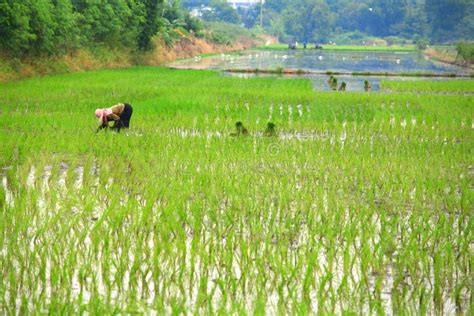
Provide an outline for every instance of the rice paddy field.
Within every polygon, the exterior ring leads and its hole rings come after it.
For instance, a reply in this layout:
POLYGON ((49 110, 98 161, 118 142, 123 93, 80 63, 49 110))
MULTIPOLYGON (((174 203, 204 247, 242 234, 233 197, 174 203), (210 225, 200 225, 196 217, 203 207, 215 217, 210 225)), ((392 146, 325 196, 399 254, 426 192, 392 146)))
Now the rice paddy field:
MULTIPOLYGON (((408 45, 404 46, 396 46, 398 45, 387 46, 351 45, 326 45, 322 44, 323 50, 336 51, 362 51, 367 52, 371 51, 380 52, 414 52, 418 51, 416 47, 408 45)), ((270 44, 257 47, 260 49, 271 50, 288 50, 288 44, 270 44)), ((315 44, 307 43, 307 49, 315 48, 315 44)), ((304 49, 304 43, 299 43, 296 49, 304 49)))
POLYGON ((382 84, 388 92, 315 92, 309 80, 295 79, 225 77, 216 72, 141 67, 137 68, 59 75, 0 84, 0 314, 259 314, 384 314, 419 315, 474 314, 472 267, 474 263, 473 176, 474 80, 428 83, 401 82, 382 84), (95 109, 106 107, 124 101, 134 106, 130 130, 117 133, 111 131, 96 133, 95 109), (238 120, 249 130, 249 136, 231 137, 238 120), (265 137, 263 133, 268 122, 274 122, 278 136, 265 137))

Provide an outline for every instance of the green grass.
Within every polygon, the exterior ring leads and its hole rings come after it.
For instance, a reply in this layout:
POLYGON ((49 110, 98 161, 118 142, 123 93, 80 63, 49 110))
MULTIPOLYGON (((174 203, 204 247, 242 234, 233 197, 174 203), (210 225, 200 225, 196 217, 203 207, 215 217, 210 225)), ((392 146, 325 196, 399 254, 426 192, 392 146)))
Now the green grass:
POLYGON ((460 95, 349 93, 313 92, 310 81, 269 78, 231 78, 209 71, 181 71, 150 67, 141 67, 44 77, 0 84, 0 161, 2 184, 0 188, 0 312, 7 314, 113 314, 117 313, 270 314, 445 314, 472 313, 472 247, 473 234, 472 151, 473 97, 460 95), (111 132, 94 133, 97 124, 93 110, 126 101, 135 106, 130 131, 118 134, 111 132), (250 137, 230 137, 236 121, 242 121, 251 133, 250 137), (268 121, 275 122, 280 138, 260 137, 268 121))
POLYGON ((474 93, 474 80, 453 80, 451 81, 418 81, 408 82, 386 81, 382 81, 381 85, 381 89, 385 91, 400 92, 411 92, 434 93, 474 93))
MULTIPOLYGON (((387 52, 415 52, 417 51, 416 47, 408 46, 369 46, 347 45, 331 45, 323 45, 323 50, 340 51, 364 51, 387 52)), ((288 44, 272 44, 270 45, 266 45, 257 47, 258 49, 279 50, 288 50, 288 44)), ((304 45, 300 42, 297 49, 302 50, 304 45)), ((314 49, 314 44, 308 44, 308 49, 314 49)))
POLYGON ((250 73, 285 74, 297 74, 301 75, 306 74, 333 75, 340 75, 363 76, 369 76, 400 77, 421 77, 454 78, 459 77, 464 78, 468 78, 473 76, 474 74, 470 74, 442 73, 413 72, 403 72, 399 73, 393 72, 354 72, 328 71, 302 70, 287 69, 280 67, 270 69, 262 69, 258 68, 250 69, 241 69, 235 68, 227 69, 226 72, 233 73, 250 73))

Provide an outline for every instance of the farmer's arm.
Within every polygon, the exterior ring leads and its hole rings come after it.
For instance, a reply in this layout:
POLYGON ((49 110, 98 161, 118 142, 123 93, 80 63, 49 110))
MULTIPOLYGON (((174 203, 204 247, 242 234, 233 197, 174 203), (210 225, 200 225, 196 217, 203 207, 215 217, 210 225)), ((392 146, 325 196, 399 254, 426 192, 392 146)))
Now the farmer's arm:
POLYGON ((105 129, 109 127, 107 122, 104 122, 97 128, 96 133, 97 133, 101 130, 105 128, 105 129))
MULTIPOLYGON (((103 129, 105 129, 109 128, 108 121, 109 121, 108 117, 104 117, 104 119, 99 127, 97 128, 96 133, 103 129)), ((111 116, 110 114, 109 117, 111 116)))
POLYGON ((124 109, 124 104, 122 103, 120 103, 115 105, 110 108, 112 112, 112 113, 107 116, 108 119, 114 121, 113 129, 117 129, 119 132, 122 125, 122 124, 120 116, 123 113, 124 109))
POLYGON ((110 114, 109 117, 110 118, 114 121, 114 125, 111 127, 114 129, 120 129, 121 127, 121 121, 120 116, 119 116, 115 114, 110 114))

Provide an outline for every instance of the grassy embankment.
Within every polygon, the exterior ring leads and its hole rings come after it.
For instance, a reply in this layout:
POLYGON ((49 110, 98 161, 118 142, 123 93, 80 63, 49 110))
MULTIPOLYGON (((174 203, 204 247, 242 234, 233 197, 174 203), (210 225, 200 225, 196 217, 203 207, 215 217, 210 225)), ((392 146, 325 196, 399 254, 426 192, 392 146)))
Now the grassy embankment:
MULTIPOLYGON (((313 92, 310 81, 266 78, 238 79, 207 71, 181 71, 150 67, 97 71, 23 80, 0 85, 0 160, 2 184, 0 188, 0 276, 0 312, 8 314, 47 313, 58 314, 163 313, 336 314, 435 314, 472 313, 472 206, 473 156, 472 149, 473 97, 413 93, 399 94, 313 92), (130 131, 117 134, 113 132, 94 134, 97 125, 93 109, 120 102, 131 102, 134 108, 130 131), (235 122, 241 120, 250 131, 249 137, 230 137, 235 122), (268 121, 275 122, 280 137, 261 137, 268 121)), ((459 89, 473 91, 473 80, 459 89)))
POLYGON ((174 41, 172 47, 168 46, 161 38, 154 39, 154 49, 148 52, 142 52, 127 48, 118 48, 96 47, 79 49, 65 55, 55 56, 28 56, 21 58, 12 58, 5 54, 0 53, 0 82, 36 76, 42 76, 48 74, 52 74, 73 72, 95 70, 107 68, 121 68, 139 65, 147 65, 158 66, 177 59, 188 58, 195 56, 234 52, 248 49, 266 42, 271 42, 275 40, 267 35, 252 32, 238 27, 220 23, 216 23, 209 26, 212 31, 208 38, 197 38, 189 34, 181 33, 180 37, 174 41))
POLYGON ((430 58, 434 60, 446 63, 457 65, 474 69, 474 64, 463 60, 459 58, 458 53, 455 46, 433 46, 426 49, 423 53, 430 58))
POLYGON ((444 73, 437 73, 415 72, 402 72, 398 73, 394 72, 353 72, 331 71, 322 71, 294 69, 287 69, 280 67, 273 69, 248 68, 250 69, 227 69, 226 72, 233 73, 274 74, 301 75, 309 74, 324 75, 344 75, 359 76, 390 77, 439 77, 452 78, 459 77, 464 78, 473 77, 474 73, 468 74, 444 73))
MULTIPOLYGON (((323 45, 323 51, 362 51, 385 52, 413 52, 417 51, 416 47, 412 46, 369 46, 347 45, 323 45)), ((272 44, 268 45, 258 46, 258 49, 279 50, 288 50, 288 44, 272 44)), ((300 43, 297 48, 297 50, 304 50, 303 45, 300 43)), ((314 49, 314 44, 310 45, 308 43, 307 49, 314 49)))

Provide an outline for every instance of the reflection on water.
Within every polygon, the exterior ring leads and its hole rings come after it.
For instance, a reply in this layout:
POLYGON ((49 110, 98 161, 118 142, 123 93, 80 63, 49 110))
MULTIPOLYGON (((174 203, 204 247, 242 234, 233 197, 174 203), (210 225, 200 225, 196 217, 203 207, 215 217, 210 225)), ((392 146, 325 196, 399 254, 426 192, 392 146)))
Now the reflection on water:
POLYGON ((230 69, 275 69, 279 67, 287 69, 313 71, 359 72, 380 72, 401 73, 406 72, 441 73, 446 73, 467 74, 469 70, 458 66, 440 63, 428 59, 423 55, 416 52, 409 53, 405 52, 343 52, 312 50, 306 50, 302 51, 247 51, 243 52, 239 55, 227 55, 223 54, 207 58, 197 58, 175 62, 171 66, 176 68, 211 69, 217 69, 221 70, 230 69))
MULTIPOLYGON (((329 71, 350 73, 354 72, 393 73, 418 73, 455 74, 462 75, 469 74, 470 70, 462 67, 436 62, 428 59, 422 54, 415 52, 344 52, 313 50, 301 51, 245 51, 238 55, 229 55, 223 54, 205 58, 196 58, 174 62, 170 66, 174 68, 191 69, 212 69, 219 70, 242 69, 274 69, 281 68, 293 70, 301 70, 313 72, 324 72, 329 71)), ((370 77, 345 75, 337 75, 339 86, 343 81, 347 84, 346 91, 364 91, 364 80, 369 80, 373 91, 379 91, 381 80, 423 80, 415 77, 392 77, 374 76, 370 77)), ((316 90, 332 90, 327 83, 328 76, 319 74, 303 75, 311 79, 316 90)), ((241 77, 248 77, 255 76, 254 74, 229 74, 241 77)), ((291 75, 285 75, 285 77, 296 77, 291 75)), ((428 80, 437 80, 435 77, 428 80)), ((446 81, 449 78, 441 78, 446 81)))
MULTIPOLYGON (((336 77, 338 81, 338 88, 344 81, 346 84, 346 91, 364 91, 364 81, 368 80, 371 86, 371 91, 380 91, 380 82, 383 80, 420 80, 419 78, 413 77, 387 77, 383 76, 371 77, 344 75, 337 75, 336 77)), ((306 78, 311 79, 314 89, 318 91, 332 91, 331 87, 328 83, 329 76, 327 75, 312 74, 296 75, 286 75, 264 74, 240 73, 234 73, 226 72, 225 75, 243 78, 260 77, 296 78, 306 78)))
MULTIPOLYGON (((363 76, 341 75, 337 75, 336 77, 338 81, 338 88, 344 81, 346 84, 346 91, 364 91, 364 81, 368 80, 371 86, 371 91, 380 91, 380 87, 381 81, 411 81, 428 80, 432 81, 441 80, 445 81, 450 80, 461 80, 466 78, 460 77, 456 78, 444 77, 419 77, 385 76, 363 76)), ((224 75, 242 78, 263 77, 294 78, 307 78, 311 80, 313 84, 313 88, 318 91, 330 91, 332 90, 328 82, 329 76, 322 74, 287 75, 265 74, 241 73, 235 73, 225 72, 224 75)))

